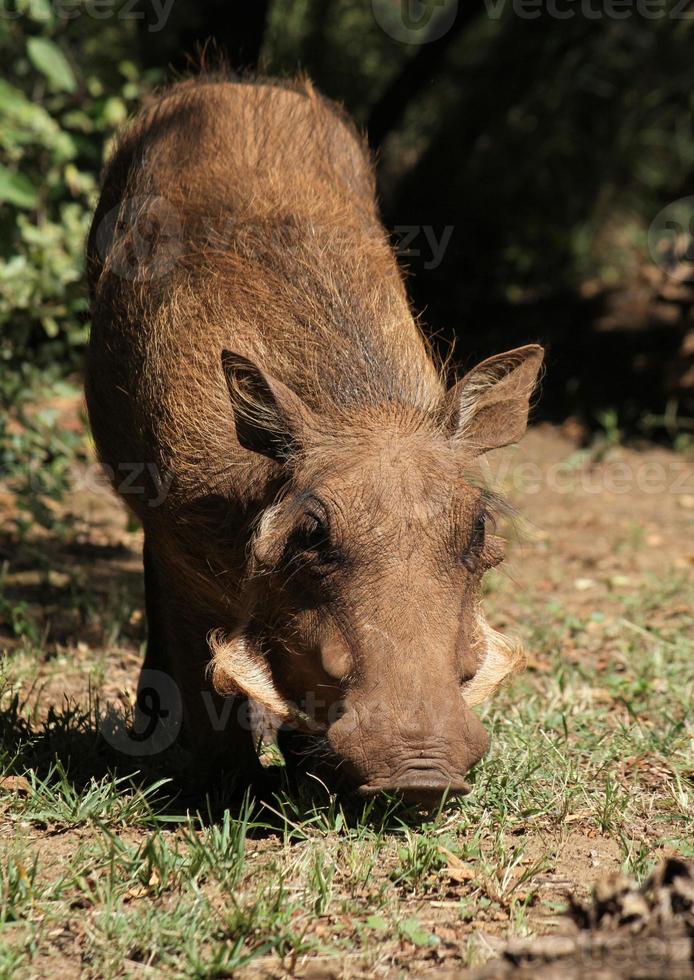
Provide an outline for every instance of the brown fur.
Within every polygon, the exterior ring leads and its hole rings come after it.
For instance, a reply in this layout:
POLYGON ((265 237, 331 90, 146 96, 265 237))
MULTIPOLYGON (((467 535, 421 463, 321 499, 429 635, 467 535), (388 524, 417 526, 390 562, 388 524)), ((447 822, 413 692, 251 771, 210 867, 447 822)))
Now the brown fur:
POLYGON ((88 410, 100 456, 118 485, 128 464, 145 465, 122 494, 145 524, 149 635, 146 666, 171 673, 183 692, 187 735, 193 743, 210 733, 199 700, 211 658, 206 638, 213 630, 214 687, 224 694, 235 690, 282 718, 293 714, 285 706, 321 692, 315 712, 334 750, 365 787, 409 786, 412 758, 426 759, 436 784, 457 786, 487 741, 463 694, 477 704, 519 660, 477 613, 482 571, 501 558, 493 538, 477 541, 485 498, 468 479, 473 457, 521 436, 542 355, 535 346, 490 359, 447 392, 410 311, 397 264, 377 215, 372 167, 362 140, 337 108, 318 96, 309 84, 233 83, 205 79, 175 86, 142 112, 122 135, 107 168, 87 251, 93 322, 87 377, 88 410), (324 544, 306 547, 316 533, 315 507, 330 526, 331 565, 324 544), (340 718, 329 717, 330 705, 340 705, 340 718))

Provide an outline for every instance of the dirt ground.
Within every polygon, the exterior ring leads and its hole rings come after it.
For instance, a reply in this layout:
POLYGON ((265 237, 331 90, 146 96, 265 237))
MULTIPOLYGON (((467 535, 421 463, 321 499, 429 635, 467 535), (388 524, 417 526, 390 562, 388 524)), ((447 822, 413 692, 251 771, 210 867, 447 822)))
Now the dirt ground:
POLYGON ((121 506, 81 464, 74 492, 54 508, 63 530, 14 532, 17 498, 2 485, 2 643, 5 680, 1 729, 0 844, 3 889, 0 922, 0 968, 6 976, 340 976, 460 975, 494 958, 510 938, 552 934, 565 928, 562 912, 568 893, 585 898, 596 879, 624 869, 640 880, 665 856, 694 857, 694 764, 692 626, 694 551, 694 472, 691 456, 652 446, 625 448, 613 432, 581 449, 582 431, 572 423, 532 428, 522 445, 489 461, 488 477, 520 514, 501 528, 509 540, 507 564, 490 576, 485 609, 494 627, 524 638, 530 668, 482 710, 493 735, 492 752, 477 770, 472 795, 424 819, 400 812, 355 817, 326 791, 317 807, 291 801, 292 788, 281 790, 261 833, 247 832, 242 863, 225 872, 223 825, 157 821, 129 780, 114 784, 90 712, 96 698, 122 707, 133 699, 144 633, 139 530, 129 527, 121 506), (217 856, 205 872, 199 844, 217 856))

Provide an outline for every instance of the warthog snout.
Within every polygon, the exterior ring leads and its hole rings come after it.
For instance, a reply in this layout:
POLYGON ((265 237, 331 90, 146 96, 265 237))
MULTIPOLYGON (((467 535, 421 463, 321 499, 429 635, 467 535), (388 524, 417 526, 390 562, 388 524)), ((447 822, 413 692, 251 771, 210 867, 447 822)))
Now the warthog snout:
POLYGON ((449 703, 414 704, 405 717, 393 718, 393 712, 382 705, 353 704, 328 730, 328 740, 334 752, 344 761, 343 765, 360 795, 371 796, 384 792, 400 795, 408 802, 427 804, 437 803, 444 795, 460 795, 470 790, 465 776, 488 749, 489 739, 480 722, 456 691, 449 703))

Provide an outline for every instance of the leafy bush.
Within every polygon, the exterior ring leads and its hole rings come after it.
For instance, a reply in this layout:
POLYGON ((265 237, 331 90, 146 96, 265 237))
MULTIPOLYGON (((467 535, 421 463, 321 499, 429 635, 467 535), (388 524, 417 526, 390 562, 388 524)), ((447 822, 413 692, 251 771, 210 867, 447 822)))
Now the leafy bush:
POLYGON ((61 499, 70 483, 72 464, 85 453, 84 434, 61 424, 54 407, 67 394, 63 377, 78 367, 87 337, 87 293, 84 278, 84 244, 98 190, 98 176, 110 137, 140 99, 146 79, 126 56, 133 46, 129 24, 112 17, 110 23, 90 18, 79 2, 60 17, 46 0, 20 0, 0 18, 0 54, 8 81, 0 79, 0 473, 20 506, 14 529, 23 535, 36 524, 61 531, 52 502, 61 499))
POLYGON ((123 122, 141 94, 142 80, 135 65, 124 58, 128 37, 123 23, 108 25, 85 16, 70 20, 69 44, 64 21, 45 0, 20 0, 9 18, 0 19, 0 55, 13 83, 0 80, 0 361, 6 364, 0 395, 5 404, 16 401, 18 383, 26 384, 25 365, 60 372, 74 367, 86 339, 87 298, 83 275, 84 241, 96 195, 104 148, 116 127, 123 122))

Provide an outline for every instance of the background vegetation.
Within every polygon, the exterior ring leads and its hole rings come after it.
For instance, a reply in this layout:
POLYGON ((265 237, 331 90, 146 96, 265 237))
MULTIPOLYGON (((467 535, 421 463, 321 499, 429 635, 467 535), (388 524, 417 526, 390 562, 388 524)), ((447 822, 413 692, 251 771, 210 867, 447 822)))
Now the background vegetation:
POLYGON ((692 21, 666 0, 659 17, 647 19, 633 7, 627 17, 577 15, 559 22, 543 10, 539 18, 520 17, 511 2, 467 1, 442 33, 436 20, 454 5, 421 4, 413 11, 434 11, 430 26, 402 41, 396 28, 402 17, 397 0, 297 0, 293 3, 169 0, 5 0, 0 15, 0 54, 5 69, 0 91, 0 469, 23 499, 28 521, 51 522, 47 501, 59 497, 66 485, 68 462, 83 450, 76 435, 63 427, 54 401, 77 389, 89 322, 83 264, 84 240, 98 192, 98 175, 115 131, 153 89, 205 63, 226 62, 231 71, 289 75, 306 70, 326 94, 343 102, 367 132, 377 158, 382 211, 409 276, 414 305, 442 348, 456 343, 457 365, 536 339, 548 346, 548 370, 537 418, 577 418, 587 436, 593 428, 667 437, 679 446, 689 444, 694 426, 694 286, 688 274, 669 277, 649 254, 648 227, 665 205, 684 197, 684 226, 693 214, 686 197, 694 190, 692 21))
MULTIPOLYGON (((448 30, 428 43, 403 43, 382 27, 387 0, 298 0, 294 4, 176 0, 168 7, 152 0, 132 4, 71 0, 6 0, 0 19, 0 50, 7 78, 0 85, 0 355, 4 364, 2 398, 14 404, 41 371, 41 381, 78 370, 88 327, 82 262, 83 240, 97 192, 98 174, 113 133, 152 87, 192 68, 206 45, 208 61, 224 57, 231 68, 286 75, 305 69, 328 95, 342 101, 367 130, 378 157, 383 214, 397 241, 405 228, 429 228, 438 240, 451 228, 441 261, 434 261, 422 231, 403 251, 403 262, 412 272, 413 301, 445 344, 457 338, 460 356, 475 357, 504 342, 540 338, 552 346, 544 412, 559 417, 575 412, 591 425, 599 412, 614 406, 627 424, 638 424, 646 413, 659 415, 674 397, 680 416, 692 415, 684 338, 691 329, 687 304, 663 312, 657 288, 638 298, 637 309, 611 316, 614 289, 638 280, 639 270, 652 264, 647 249, 647 228, 663 206, 694 191, 692 20, 664 0, 661 16, 646 19, 634 6, 625 17, 597 16, 557 20, 544 11, 537 20, 519 16, 513 5, 472 0, 461 7, 448 30), (595 324, 608 317, 611 337, 596 336, 595 324)), ((418 31, 409 40, 427 42, 426 31, 418 31)))

